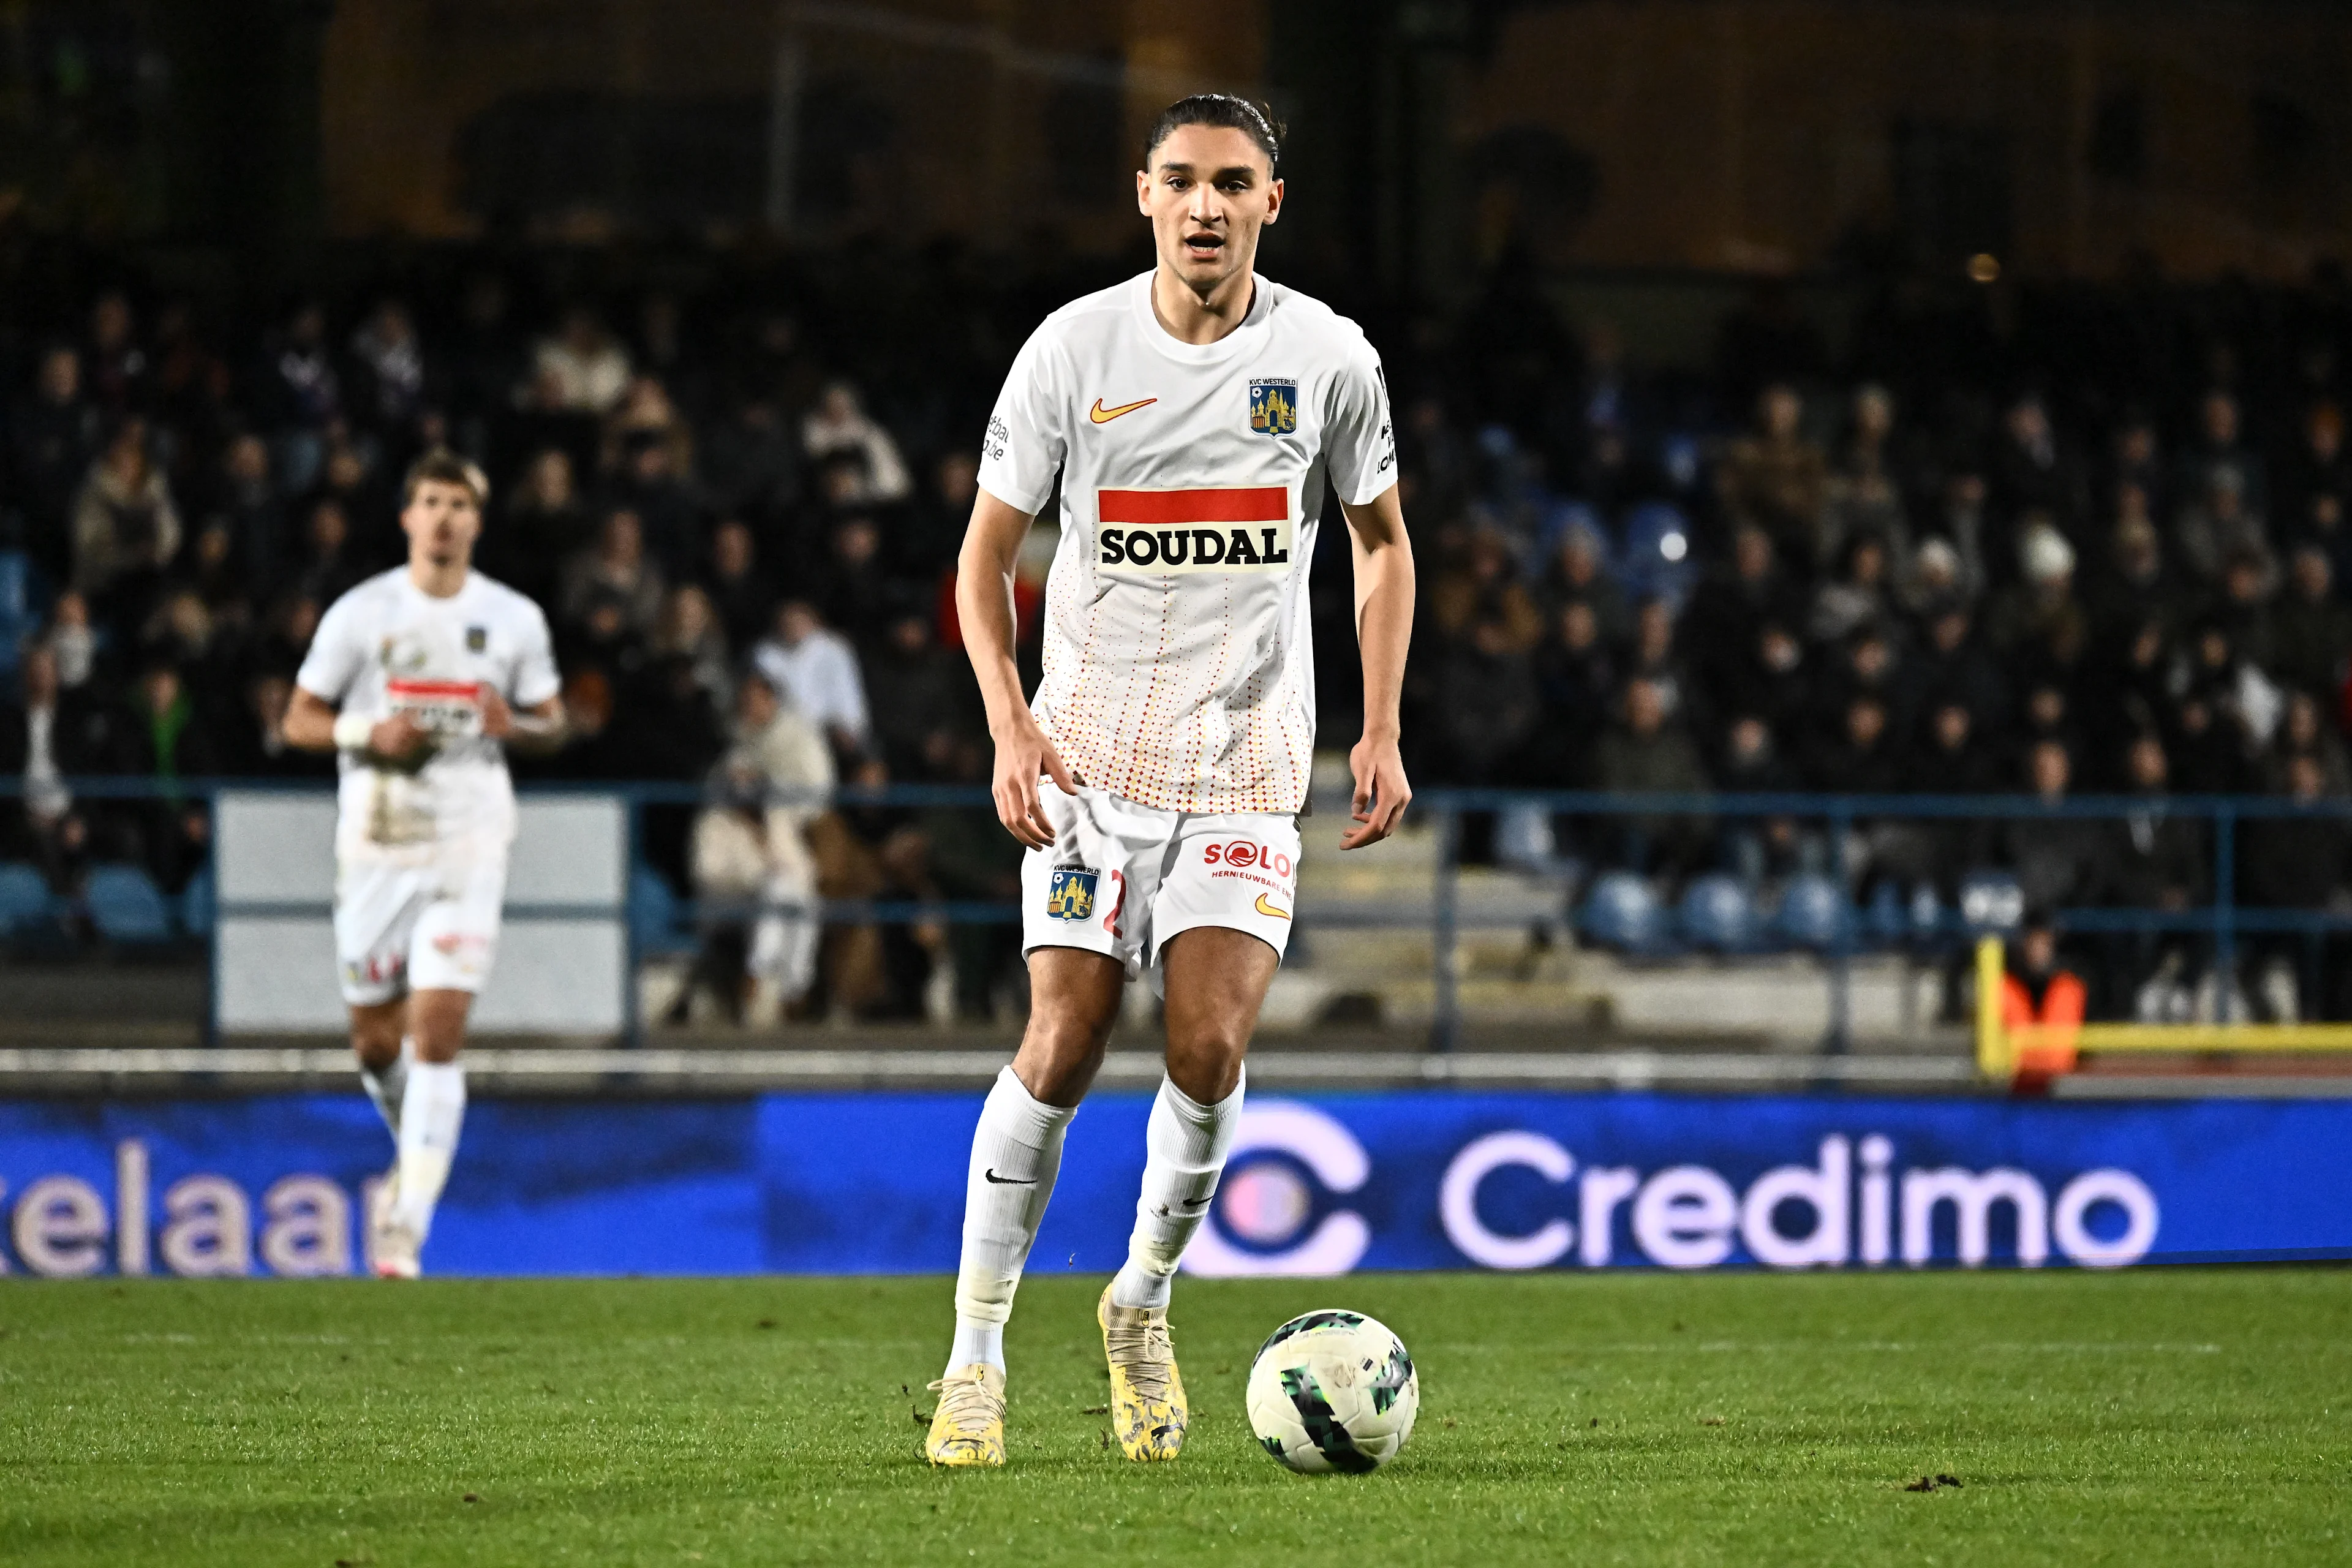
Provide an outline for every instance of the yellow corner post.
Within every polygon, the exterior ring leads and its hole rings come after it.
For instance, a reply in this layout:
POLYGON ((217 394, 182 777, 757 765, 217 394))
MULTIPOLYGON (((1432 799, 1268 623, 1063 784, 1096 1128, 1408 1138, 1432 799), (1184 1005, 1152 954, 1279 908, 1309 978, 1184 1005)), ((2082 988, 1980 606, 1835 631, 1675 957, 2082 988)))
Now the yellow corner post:
POLYGON ((2016 1058, 2015 1047, 2002 1023, 2001 999, 2005 972, 2004 950, 2000 936, 1988 934, 1979 939, 1976 953, 1976 1036, 1977 1061, 1980 1073, 1989 1079, 2005 1081, 2014 1075, 2016 1058))

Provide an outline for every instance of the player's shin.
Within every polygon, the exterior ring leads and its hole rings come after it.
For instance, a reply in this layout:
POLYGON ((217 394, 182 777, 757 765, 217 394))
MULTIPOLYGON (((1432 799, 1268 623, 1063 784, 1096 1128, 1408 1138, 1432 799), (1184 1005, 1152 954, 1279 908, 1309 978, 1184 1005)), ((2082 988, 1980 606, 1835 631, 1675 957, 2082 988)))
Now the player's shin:
POLYGON ((403 1036, 398 1055, 390 1062, 379 1068, 362 1064, 360 1070, 362 1085, 396 1142, 400 1135, 401 1113, 408 1070, 415 1059, 415 1044, 413 1037, 403 1036))
POLYGON ((436 1206, 446 1184, 457 1145, 467 1102, 464 1069, 460 1063, 416 1061, 409 1067, 398 1135, 399 1163, 391 1216, 421 1244, 428 1234, 436 1206))
POLYGON ((1239 1122, 1246 1088, 1245 1068, 1232 1094, 1212 1105, 1196 1102, 1164 1078, 1147 1125, 1147 1161, 1129 1258, 1113 1281, 1110 1296, 1113 1305, 1133 1308, 1164 1308, 1169 1301, 1171 1276, 1213 1199, 1239 1122))
POLYGON ((968 1172, 967 1204, 956 1296, 957 1328, 948 1368, 950 1375, 974 1363, 1003 1368, 1002 1336, 1017 1285, 1057 1175, 1065 1133, 1076 1109, 1047 1105, 1033 1098, 1009 1066, 1002 1070, 983 1107, 974 1135, 968 1172))

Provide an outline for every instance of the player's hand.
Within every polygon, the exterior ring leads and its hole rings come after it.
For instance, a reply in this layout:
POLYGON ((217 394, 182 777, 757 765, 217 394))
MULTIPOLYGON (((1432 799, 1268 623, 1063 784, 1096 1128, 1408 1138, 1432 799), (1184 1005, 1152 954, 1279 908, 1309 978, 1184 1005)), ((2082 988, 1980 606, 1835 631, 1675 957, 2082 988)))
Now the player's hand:
POLYGON ((1366 736, 1351 751, 1349 760, 1354 781, 1351 815, 1357 826, 1344 830, 1339 842, 1342 851, 1361 847, 1390 837, 1396 829, 1412 797, 1395 739, 1366 736))
POLYGON ((514 733, 514 714, 509 705, 497 690, 485 685, 480 690, 481 733, 486 739, 503 740, 514 733))
POLYGON ((377 723, 369 733, 368 751, 373 757, 395 765, 409 765, 420 763, 436 743, 433 734, 416 722, 411 715, 401 711, 377 723))
POLYGON ((1029 847, 1050 847, 1056 837, 1055 828, 1045 814, 1038 785, 1040 776, 1049 776, 1065 791, 1075 795, 1077 786, 1070 772, 1033 717, 1024 710, 1017 714, 996 737, 992 795, 1002 825, 1019 841, 1029 847))

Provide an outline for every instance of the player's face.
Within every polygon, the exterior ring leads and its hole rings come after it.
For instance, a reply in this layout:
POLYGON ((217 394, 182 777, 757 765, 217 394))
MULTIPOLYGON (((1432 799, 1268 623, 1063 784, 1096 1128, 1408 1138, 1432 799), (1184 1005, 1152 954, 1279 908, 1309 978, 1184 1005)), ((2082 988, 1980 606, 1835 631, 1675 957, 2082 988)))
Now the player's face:
POLYGON ((1285 190, 1263 150, 1244 131, 1192 124, 1175 129, 1152 154, 1150 168, 1138 174, 1139 205, 1152 223, 1160 263, 1197 293, 1205 295, 1253 266, 1261 228, 1277 219, 1285 190))
POLYGON ((471 489, 463 485, 426 479, 419 484, 401 519, 413 550, 436 567, 467 563, 481 526, 480 508, 471 489))

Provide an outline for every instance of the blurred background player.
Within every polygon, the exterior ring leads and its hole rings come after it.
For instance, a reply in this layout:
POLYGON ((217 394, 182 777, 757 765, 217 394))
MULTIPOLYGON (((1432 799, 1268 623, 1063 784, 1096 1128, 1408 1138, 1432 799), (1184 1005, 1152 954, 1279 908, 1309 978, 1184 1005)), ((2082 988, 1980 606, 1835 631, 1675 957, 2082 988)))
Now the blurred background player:
POLYGON ((1021 1046, 985 1101, 971 1148, 953 1343, 927 1447, 936 1465, 1004 1463, 1003 1324, 1055 1182, 1065 1130, 1097 1070, 1127 983, 1149 965, 1166 1000, 1166 1074, 1149 1120, 1146 1170, 1129 1258, 1098 1303, 1120 1447, 1131 1460, 1174 1458, 1190 1417, 1167 1327, 1170 1279, 1212 1199, 1243 1108, 1244 1056, 1289 932, 1315 731, 1307 575, 1327 489, 1336 492, 1351 532, 1366 722, 1350 756, 1355 825, 1339 837, 1343 850, 1379 841, 1395 829, 1410 795, 1399 752, 1399 699, 1412 615, 1413 574, 1395 481, 1395 447, 1380 360, 1358 327, 1317 300, 1254 275, 1258 237, 1282 209, 1278 135, 1266 113, 1244 100, 1213 93, 1181 100, 1155 122, 1136 188, 1159 254, 1155 270, 1078 300, 1050 316, 1017 356, 991 422, 958 580, 958 607, 995 744, 993 795, 1003 825, 1027 847, 1021 897, 1034 1007, 1021 1046), (1023 702, 1012 588, 1019 550, 1059 478, 1059 545, 1048 585, 1044 675, 1034 704, 1023 702))
POLYGON ((459 1052, 470 1003, 491 972, 516 807, 502 749, 509 743, 552 750, 562 740, 563 720, 548 623, 532 601, 470 569, 488 489, 478 467, 446 451, 420 458, 406 476, 401 521, 410 548, 406 564, 361 582, 328 608, 302 664, 283 729, 289 744, 340 755, 334 930, 341 981, 363 1082, 396 1140, 396 1164, 370 1205, 369 1257, 378 1276, 412 1279, 455 1153, 467 1099, 459 1052))

